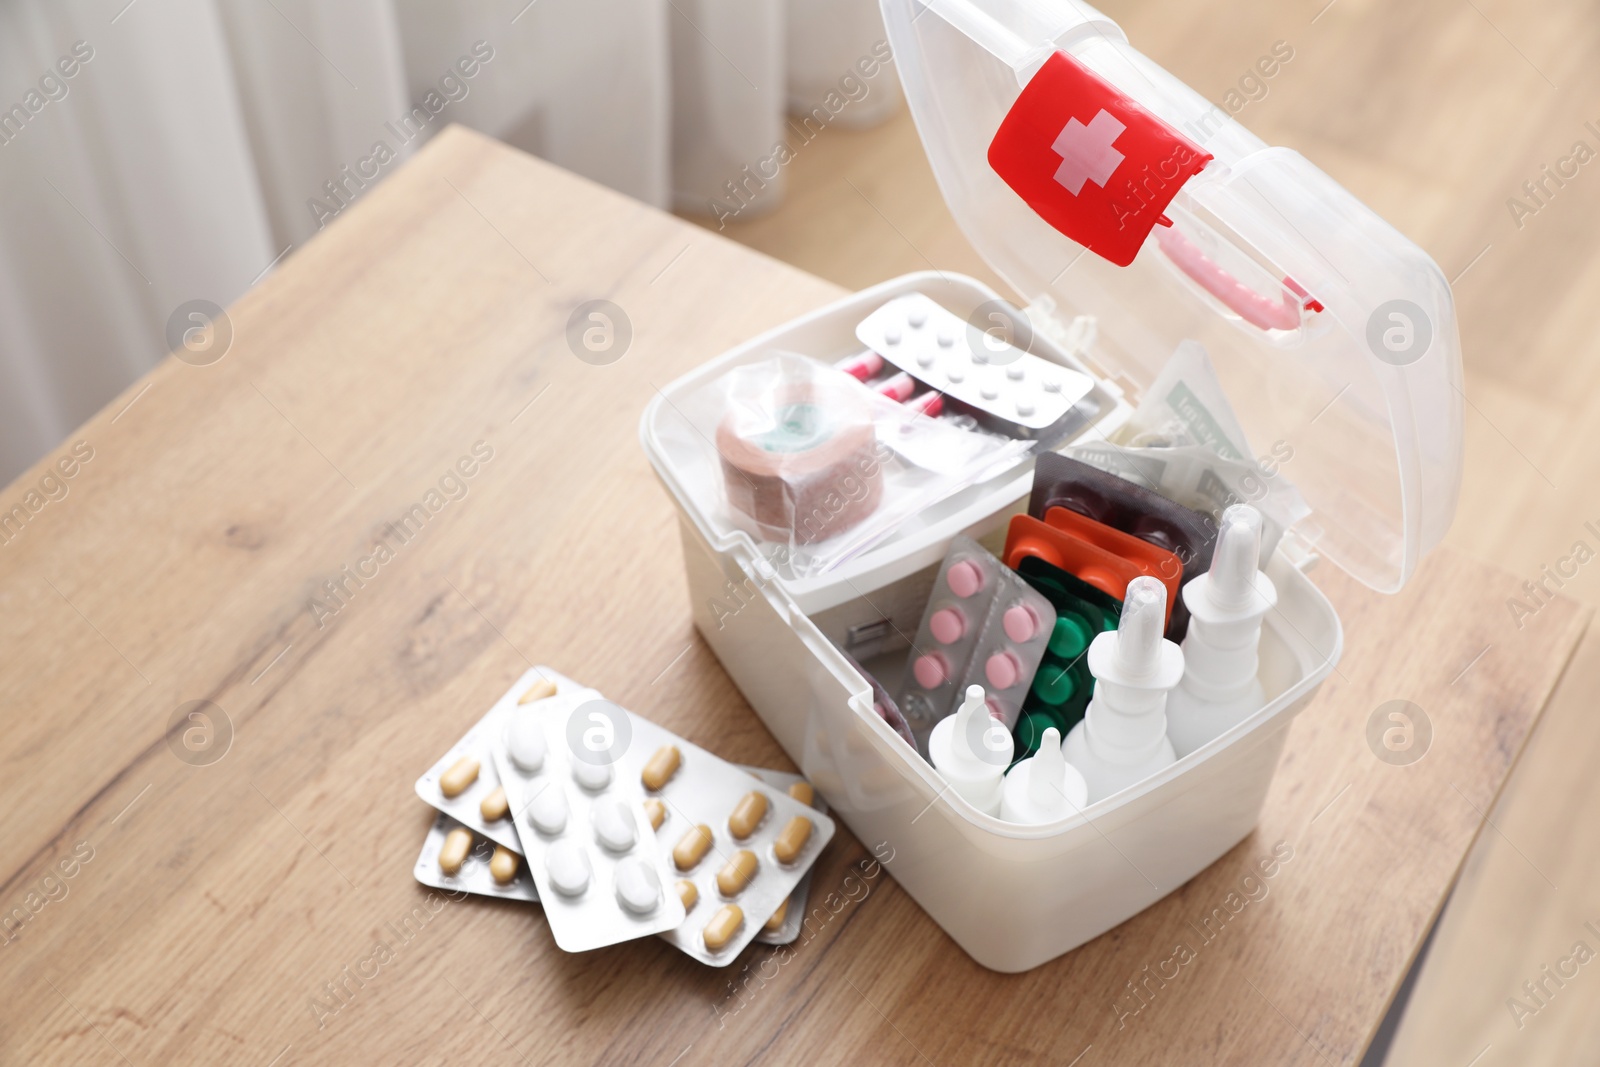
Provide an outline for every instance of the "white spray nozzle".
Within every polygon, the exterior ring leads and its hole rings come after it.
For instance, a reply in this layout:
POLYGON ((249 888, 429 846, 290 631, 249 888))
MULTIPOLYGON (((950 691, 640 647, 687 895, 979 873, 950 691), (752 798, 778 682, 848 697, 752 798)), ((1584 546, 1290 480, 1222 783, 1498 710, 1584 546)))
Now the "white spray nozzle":
POLYGON ((993 718, 988 707, 984 688, 980 685, 970 685, 964 699, 956 713, 952 743, 959 758, 976 760, 992 766, 1002 745, 999 735, 1004 734, 1003 747, 1007 750, 1002 766, 1010 760, 1011 737, 1002 724, 993 718))
POLYGON ((1001 817, 1007 821, 1028 824, 1052 822, 1080 811, 1087 805, 1087 786, 1083 775, 1065 759, 1059 730, 1052 727, 1045 730, 1037 753, 1017 765, 1007 776, 1003 789, 1001 817))
POLYGON ((1120 672, 1132 677, 1146 677, 1158 668, 1165 625, 1167 593, 1164 585, 1156 578, 1147 575, 1135 578, 1128 585, 1117 631, 1115 663, 1120 672))
POLYGON ((1029 799, 1043 808, 1061 804, 1065 796, 1062 790, 1062 784, 1066 774, 1066 761, 1061 749, 1061 739, 1058 729, 1051 727, 1044 732, 1037 753, 1033 756, 1032 771, 1028 783, 1029 799))
POLYGON ((1262 519, 1258 510, 1247 504, 1236 504, 1224 510, 1210 570, 1209 592, 1214 604, 1226 610, 1243 610, 1252 606, 1256 596, 1256 576, 1258 571, 1262 534, 1262 519))
POLYGON ((955 713, 937 723, 929 739, 929 751, 931 762, 957 792, 987 814, 998 814, 1003 776, 1013 754, 1013 739, 1004 724, 991 716, 982 686, 974 685, 968 688, 963 702, 955 713))

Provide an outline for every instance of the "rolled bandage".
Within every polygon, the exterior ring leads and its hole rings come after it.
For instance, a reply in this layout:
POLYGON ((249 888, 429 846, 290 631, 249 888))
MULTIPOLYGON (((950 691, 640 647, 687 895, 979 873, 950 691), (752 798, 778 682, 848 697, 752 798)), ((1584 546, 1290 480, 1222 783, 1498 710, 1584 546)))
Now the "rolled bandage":
POLYGON ((854 381, 781 380, 746 396, 733 395, 715 436, 731 507, 754 521, 765 539, 803 545, 824 541, 856 526, 874 512, 882 499, 883 473, 869 400, 851 391, 854 381))

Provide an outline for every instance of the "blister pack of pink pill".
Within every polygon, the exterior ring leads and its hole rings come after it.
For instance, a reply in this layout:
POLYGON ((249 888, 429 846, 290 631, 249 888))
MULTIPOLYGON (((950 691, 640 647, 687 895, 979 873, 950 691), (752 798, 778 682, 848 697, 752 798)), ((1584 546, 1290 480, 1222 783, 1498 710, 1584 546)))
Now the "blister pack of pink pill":
POLYGON ((970 537, 955 537, 939 572, 912 649, 898 705, 912 731, 919 751, 927 757, 928 738, 938 721, 953 713, 968 685, 982 685, 987 693, 990 712, 1013 729, 1057 618, 1051 602, 970 537))

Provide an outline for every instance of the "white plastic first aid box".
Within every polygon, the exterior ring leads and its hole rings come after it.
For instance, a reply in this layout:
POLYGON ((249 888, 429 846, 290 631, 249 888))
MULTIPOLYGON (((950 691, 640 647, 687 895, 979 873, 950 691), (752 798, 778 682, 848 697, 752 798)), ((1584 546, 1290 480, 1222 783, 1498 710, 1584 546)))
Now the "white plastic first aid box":
MULTIPOLYGON (((1088 436, 1111 433, 1183 340, 1205 345, 1254 449, 1289 456, 1275 472, 1297 486, 1311 510, 1285 537, 1267 568, 1280 597, 1263 630, 1260 666, 1269 702, 1245 722, 1145 782, 1049 825, 1012 825, 971 808, 874 711, 871 687, 840 650, 845 649, 894 692, 938 566, 954 536, 966 533, 998 550, 1008 518, 1024 509, 1034 467, 1030 459, 919 514, 865 552, 818 576, 796 579, 771 567, 772 553, 714 511, 723 476, 673 402, 737 367, 788 350, 829 362, 859 353, 856 324, 894 296, 920 291, 964 318, 998 295, 978 281, 937 271, 904 276, 846 298, 729 351, 669 385, 642 415, 641 439, 657 474, 677 502, 694 622, 766 726, 867 848, 879 848, 895 878, 976 961, 999 971, 1023 971, 1079 946, 1176 889, 1246 836, 1255 824, 1292 720, 1339 658, 1344 640, 1338 615, 1303 570, 1321 556, 1377 590, 1395 592, 1446 530, 1455 509, 1461 462, 1460 359, 1451 290, 1431 258, 1295 151, 1267 145, 1129 45, 1115 23, 1075 0, 882 0, 888 33, 909 104, 948 205, 967 236, 1021 299, 1036 332, 1032 352, 1096 376, 1108 409, 1088 436), (1068 238, 996 171, 989 148, 1033 78, 1068 68, 1135 102, 1212 158, 1184 180, 1126 267, 1068 238)), ((1116 135, 1067 178, 1083 193, 1134 191, 1116 171, 1133 147, 1116 135)), ((1106 121, 1085 111, 1078 126, 1105 132, 1106 121)))

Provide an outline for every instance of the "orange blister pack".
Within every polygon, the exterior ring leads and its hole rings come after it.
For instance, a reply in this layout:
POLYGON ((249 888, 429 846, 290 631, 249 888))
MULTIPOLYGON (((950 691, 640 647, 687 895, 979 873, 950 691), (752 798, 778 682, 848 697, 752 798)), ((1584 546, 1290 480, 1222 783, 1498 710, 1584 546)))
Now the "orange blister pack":
POLYGON ((1006 566, 1015 569, 1022 559, 1033 555, 1075 576, 1116 598, 1124 598, 1129 581, 1143 574, 1155 577, 1168 588, 1166 624, 1170 626, 1173 603, 1177 600, 1183 567, 1176 554, 1065 508, 1055 507, 1048 509, 1046 522, 1024 514, 1014 517, 1009 525, 1004 555, 1006 566))

